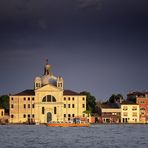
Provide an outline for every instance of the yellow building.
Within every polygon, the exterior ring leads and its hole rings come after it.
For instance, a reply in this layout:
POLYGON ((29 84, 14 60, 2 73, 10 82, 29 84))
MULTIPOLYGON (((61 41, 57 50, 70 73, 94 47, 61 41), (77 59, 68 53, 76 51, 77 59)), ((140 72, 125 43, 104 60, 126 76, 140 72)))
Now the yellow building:
POLYGON ((46 123, 52 121, 64 121, 66 122, 70 120, 75 117, 85 117, 85 114, 83 113, 86 109, 86 96, 82 95, 79 93, 69 90, 65 90, 63 89, 64 83, 64 81, 62 77, 55 77, 51 72, 51 67, 48 63, 48 60, 44 68, 44 75, 39 77, 36 77, 34 83, 34 89, 32 90, 26 90, 16 94, 10 96, 10 123, 18 123, 29 122, 42 123, 46 123))
POLYGON ((135 103, 123 102, 121 105, 121 123, 139 123, 139 105, 135 103))

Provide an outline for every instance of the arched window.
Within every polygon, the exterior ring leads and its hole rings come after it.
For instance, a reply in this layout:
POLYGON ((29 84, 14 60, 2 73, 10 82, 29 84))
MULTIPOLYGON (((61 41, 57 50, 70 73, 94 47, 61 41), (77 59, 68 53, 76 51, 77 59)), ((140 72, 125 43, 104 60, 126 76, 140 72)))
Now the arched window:
POLYGON ((42 101, 42 102, 46 102, 46 96, 45 96, 42 101))
POLYGON ((42 102, 56 102, 56 100, 54 96, 49 95, 45 96, 42 100, 42 102))
POLYGON ((52 99, 52 102, 56 102, 56 100, 54 96, 52 99))
POLYGON ((47 102, 51 102, 52 98, 51 94, 50 96, 49 94, 47 97, 47 102))

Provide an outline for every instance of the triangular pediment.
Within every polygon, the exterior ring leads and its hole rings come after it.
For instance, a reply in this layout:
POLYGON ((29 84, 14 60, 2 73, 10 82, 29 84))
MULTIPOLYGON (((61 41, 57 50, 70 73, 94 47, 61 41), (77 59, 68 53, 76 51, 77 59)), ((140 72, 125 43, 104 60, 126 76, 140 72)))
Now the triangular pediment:
POLYGON ((49 93, 49 91, 54 92, 61 91, 61 89, 60 89, 55 86, 48 84, 44 86, 35 90, 37 92, 41 92, 46 91, 44 92, 48 91, 49 93))

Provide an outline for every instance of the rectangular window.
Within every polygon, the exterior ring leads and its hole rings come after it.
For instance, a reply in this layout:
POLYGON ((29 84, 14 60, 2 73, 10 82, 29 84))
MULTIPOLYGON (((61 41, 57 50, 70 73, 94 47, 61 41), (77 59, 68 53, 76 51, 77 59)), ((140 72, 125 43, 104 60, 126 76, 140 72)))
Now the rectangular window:
POLYGON ((26 108, 26 104, 24 104, 24 108, 26 108))
POLYGON ((64 108, 66 108, 66 104, 64 104, 64 108))
POLYGON ((83 96, 83 101, 85 101, 85 98, 83 96))
POLYGON ((75 117, 74 113, 73 115, 72 113, 72 117, 75 117))
POLYGON ((36 115, 32 114, 32 118, 35 118, 35 116, 36 115))
POLYGON ((56 107, 54 107, 54 114, 56 114, 57 110, 56 112, 56 107))
POLYGON ((26 101, 26 98, 24 96, 24 101, 26 101))
POLYGON ((30 104, 28 104, 28 108, 30 108, 30 104))
POLYGON ((28 97, 28 101, 30 101, 30 97, 28 97))
POLYGON ((32 104, 32 108, 35 108, 35 104, 32 104))
POLYGON ((128 119, 127 118, 123 118, 123 123, 127 123, 128 121, 128 119))
POLYGON ((23 117, 26 118, 26 114, 24 114, 23 117))
POLYGON ((70 120, 71 115, 69 113, 68 116, 68 120, 70 120))
POLYGON ((66 117, 66 114, 64 114, 64 117, 66 117))
POLYGON ((2 117, 4 114, 2 110, 1 115, 2 117))
POLYGON ((127 106, 123 106, 123 110, 125 111, 129 109, 128 108, 127 106))
POLYGON ((144 100, 141 100, 140 103, 144 103, 144 100))
POLYGON ((11 118, 14 118, 14 115, 12 113, 11 118))
POLYGON ((133 110, 137 110, 137 106, 133 106, 132 109, 133 110))
POLYGON ((42 107, 42 114, 44 114, 45 110, 44 112, 44 107, 42 107))
POLYGON ((13 97, 11 99, 13 102, 13 97))
POLYGON ((32 101, 34 101, 34 97, 32 97, 32 101))
POLYGON ((126 112, 123 113, 124 116, 128 116, 128 113, 126 112))
POLYGON ((70 101, 70 97, 68 97, 69 102, 70 101))
POLYGON ((68 104, 68 108, 70 108, 70 104, 68 104))
POLYGON ((137 112, 133 112, 132 116, 135 117, 137 117, 137 112))
POLYGON ((30 118, 30 114, 28 114, 28 118, 30 118))
POLYGON ((72 99, 74 102, 74 97, 72 99))
POLYGON ((14 108, 14 106, 15 105, 11 104, 11 108, 14 108))
POLYGON ((64 102, 66 99, 66 97, 64 97, 64 102))
POLYGON ((85 104, 82 104, 82 107, 85 108, 85 104))
POLYGON ((72 108, 74 108, 74 104, 72 104, 72 108))

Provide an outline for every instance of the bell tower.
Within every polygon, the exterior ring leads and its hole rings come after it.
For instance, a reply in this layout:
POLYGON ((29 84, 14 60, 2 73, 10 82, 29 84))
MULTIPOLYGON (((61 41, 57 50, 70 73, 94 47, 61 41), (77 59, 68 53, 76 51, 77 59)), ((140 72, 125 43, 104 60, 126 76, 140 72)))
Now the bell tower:
POLYGON ((62 77, 58 77, 57 80, 57 87, 63 89, 63 78, 62 77))
POLYGON ((34 85, 34 89, 38 89, 38 88, 42 87, 41 77, 36 77, 35 80, 34 85))

